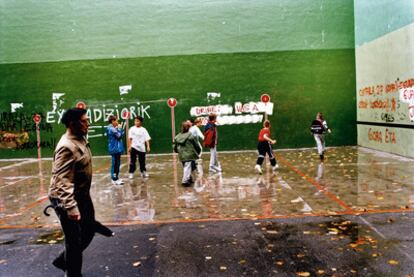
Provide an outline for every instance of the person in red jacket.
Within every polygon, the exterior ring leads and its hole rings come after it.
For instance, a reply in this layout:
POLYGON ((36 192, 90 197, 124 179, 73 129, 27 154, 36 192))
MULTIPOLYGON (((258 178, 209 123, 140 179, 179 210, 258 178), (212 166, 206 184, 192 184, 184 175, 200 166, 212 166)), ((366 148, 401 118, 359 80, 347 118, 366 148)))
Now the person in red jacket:
POLYGON ((270 121, 266 120, 267 121, 264 121, 263 127, 260 132, 258 138, 258 149, 259 155, 256 164, 255 169, 259 174, 263 173, 262 169, 262 165, 265 158, 266 154, 267 153, 270 159, 270 162, 272 166, 272 170, 275 171, 278 167, 278 165, 275 157, 273 154, 272 146, 271 145, 276 143, 276 140, 271 138, 270 130, 271 124, 270 126, 270 121))
POLYGON ((204 147, 210 148, 210 157, 209 172, 214 173, 220 173, 222 170, 219 161, 218 161, 216 145, 217 147, 217 130, 216 121, 217 117, 216 114, 209 114, 209 117, 208 115, 209 120, 205 127, 204 134, 204 142, 203 140, 204 147))

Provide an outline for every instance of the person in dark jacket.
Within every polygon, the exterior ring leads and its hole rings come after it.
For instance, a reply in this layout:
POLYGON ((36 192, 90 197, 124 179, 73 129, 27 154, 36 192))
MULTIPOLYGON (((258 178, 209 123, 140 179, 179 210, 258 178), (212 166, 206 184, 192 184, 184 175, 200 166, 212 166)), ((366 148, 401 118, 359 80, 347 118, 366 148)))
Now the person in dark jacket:
POLYGON ((45 208, 44 214, 49 215, 46 211, 49 207, 53 207, 60 221, 65 238, 65 250, 53 261, 53 265, 66 272, 67 276, 74 277, 82 276, 81 272, 82 264, 82 253, 88 246, 91 242, 96 232, 108 236, 113 236, 114 234, 111 230, 95 220, 95 215, 93 203, 90 194, 90 190, 92 178, 92 157, 88 141, 86 139, 89 123, 88 119, 86 115, 86 110, 77 108, 66 110, 62 118, 62 123, 66 125, 67 130, 58 143, 54 153, 52 174, 48 196, 52 204, 45 208))
POLYGON ((214 173, 220 173, 222 170, 220 164, 218 160, 217 152, 217 148, 216 148, 218 140, 216 139, 218 138, 216 122, 217 117, 216 114, 209 114, 208 119, 209 117, 209 120, 205 127, 204 132, 204 146, 208 148, 210 148, 210 155, 209 172, 214 173))
POLYGON ((331 133, 331 131, 328 127, 326 120, 324 118, 323 114, 319 111, 316 116, 316 118, 312 123, 310 128, 316 142, 318 151, 320 158, 321 161, 323 161, 325 157, 324 158, 325 150, 325 134, 327 133, 331 133))
POLYGON ((174 152, 179 153, 179 158, 183 165, 183 171, 182 186, 189 186, 193 183, 192 176, 192 170, 193 172, 192 163, 198 159, 201 151, 201 148, 196 138, 189 131, 191 124, 186 121, 182 123, 181 132, 175 137, 174 142, 174 152))
POLYGON ((107 127, 106 131, 108 139, 108 149, 109 153, 112 157, 111 174, 112 183, 116 185, 122 185, 124 182, 119 178, 119 174, 121 161, 121 156, 124 150, 123 142, 122 139, 124 132, 121 125, 118 121, 116 116, 110 115, 108 118, 109 125, 107 127))

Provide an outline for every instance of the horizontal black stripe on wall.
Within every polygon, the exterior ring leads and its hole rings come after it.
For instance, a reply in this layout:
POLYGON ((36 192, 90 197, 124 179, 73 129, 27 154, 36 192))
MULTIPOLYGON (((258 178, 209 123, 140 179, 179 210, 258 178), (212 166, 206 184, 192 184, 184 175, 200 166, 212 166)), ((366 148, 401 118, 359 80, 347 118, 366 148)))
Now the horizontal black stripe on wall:
POLYGON ((399 128, 414 129, 414 123, 413 125, 403 124, 397 124, 387 123, 371 122, 361 121, 357 121, 357 124, 366 125, 378 126, 387 127, 399 128))

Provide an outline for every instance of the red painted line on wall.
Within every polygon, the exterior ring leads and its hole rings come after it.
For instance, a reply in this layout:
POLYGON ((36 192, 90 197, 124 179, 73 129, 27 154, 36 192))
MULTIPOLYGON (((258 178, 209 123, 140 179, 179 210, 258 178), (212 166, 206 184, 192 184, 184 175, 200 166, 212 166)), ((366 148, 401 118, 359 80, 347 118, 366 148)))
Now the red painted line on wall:
POLYGON ((325 187, 320 184, 315 180, 304 173, 294 166, 292 164, 282 157, 279 156, 276 158, 286 165, 300 176, 319 189, 322 193, 345 209, 345 210, 349 212, 353 212, 353 209, 341 200, 334 194, 326 190, 325 187))

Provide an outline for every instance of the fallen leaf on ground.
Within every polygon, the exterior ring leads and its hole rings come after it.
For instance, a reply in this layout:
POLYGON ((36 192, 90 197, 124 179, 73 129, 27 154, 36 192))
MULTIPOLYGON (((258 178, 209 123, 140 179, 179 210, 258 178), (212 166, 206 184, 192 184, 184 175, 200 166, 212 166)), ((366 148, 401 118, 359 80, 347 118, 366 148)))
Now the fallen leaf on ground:
POLYGON ((337 235, 339 232, 339 230, 335 228, 328 228, 329 232, 329 234, 337 235))
POLYGON ((226 271, 227 269, 227 267, 225 266, 220 266, 220 270, 222 271, 226 271))
POLYGON ((281 266, 285 263, 282 261, 276 261, 275 263, 280 266, 281 266))
POLYGON ((387 262, 391 265, 397 265, 400 263, 398 261, 394 260, 390 260, 387 262))
POLYGON ((317 271, 318 272, 316 273, 320 275, 325 273, 325 271, 321 269, 320 269, 317 271))
POLYGON ((297 275, 302 277, 306 277, 310 276, 310 273, 308 272, 296 272, 297 275))
POLYGON ((240 259, 239 264, 245 264, 246 262, 246 260, 241 260, 240 259))
POLYGON ((213 258, 210 256, 206 256, 205 259, 207 260, 211 260, 213 258))
POLYGON ((142 264, 140 263, 142 262, 138 261, 134 263, 133 264, 134 267, 138 267, 142 264))
POLYGON ((0 259, 0 264, 3 264, 7 262, 7 260, 3 259, 1 261, 0 259))

